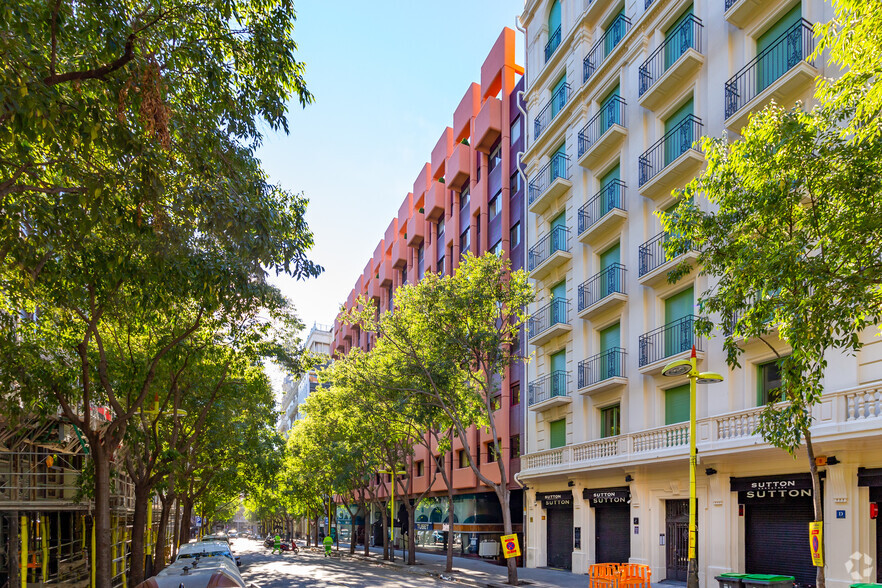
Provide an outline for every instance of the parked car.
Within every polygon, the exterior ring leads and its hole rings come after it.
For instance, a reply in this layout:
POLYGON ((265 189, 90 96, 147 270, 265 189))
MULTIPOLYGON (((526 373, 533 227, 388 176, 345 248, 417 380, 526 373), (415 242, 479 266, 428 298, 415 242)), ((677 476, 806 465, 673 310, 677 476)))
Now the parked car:
POLYGON ((209 556, 178 559, 154 577, 150 578, 140 584, 135 588, 247 588, 236 566, 225 556, 209 556))
POLYGON ((215 539, 207 539, 211 536, 206 536, 199 542, 182 545, 175 560, 212 557, 223 555, 235 563, 237 567, 241 565, 240 557, 233 554, 228 541, 215 539))

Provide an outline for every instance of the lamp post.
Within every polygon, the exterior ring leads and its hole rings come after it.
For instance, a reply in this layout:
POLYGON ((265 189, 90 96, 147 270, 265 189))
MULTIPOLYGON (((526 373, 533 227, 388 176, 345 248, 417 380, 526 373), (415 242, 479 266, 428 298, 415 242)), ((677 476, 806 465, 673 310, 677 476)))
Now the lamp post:
POLYGON ((393 467, 388 470, 381 470, 377 473, 391 475, 391 489, 390 493, 391 511, 390 540, 392 544, 391 555, 391 561, 394 561, 394 525, 395 505, 394 501, 395 483, 395 475, 406 475, 407 471, 396 471, 393 467))
POLYGON ((696 549, 697 537, 696 514, 696 473, 697 457, 695 431, 696 427, 696 387, 697 383, 705 384, 723 382, 723 376, 714 372, 698 372, 695 346, 693 344, 691 358, 674 361, 668 364, 662 369, 662 375, 669 377, 687 376, 690 384, 690 410, 689 433, 690 455, 689 461, 690 467, 688 541, 687 588, 699 588, 696 549))

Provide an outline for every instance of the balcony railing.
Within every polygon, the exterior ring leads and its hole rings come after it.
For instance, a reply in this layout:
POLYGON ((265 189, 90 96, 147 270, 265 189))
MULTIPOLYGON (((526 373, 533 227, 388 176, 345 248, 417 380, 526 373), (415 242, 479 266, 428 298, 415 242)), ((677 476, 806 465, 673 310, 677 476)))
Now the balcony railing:
POLYGON ((643 277, 668 262, 677 258, 666 253, 664 245, 669 239, 668 234, 663 231, 648 241, 642 244, 638 250, 638 259, 639 263, 638 272, 638 277, 643 277))
POLYGON ((703 340, 694 334, 694 325, 698 317, 694 315, 688 315, 640 336, 639 341, 639 366, 642 367, 683 352, 690 350, 694 344, 698 351, 703 351, 703 340))
POLYGON ((548 103, 541 110, 534 120, 534 140, 537 139, 564 107, 568 101, 570 96, 570 84, 564 83, 551 97, 548 103))
POLYGON ((594 385, 604 380, 615 377, 623 377, 625 373, 625 359, 626 353, 623 348, 615 347, 606 350, 594 356, 580 362, 578 366, 578 387, 583 388, 594 385))
POLYGON ((583 61, 583 83, 587 82, 591 76, 623 38, 631 26, 631 22, 624 14, 620 14, 616 19, 612 21, 600 39, 593 45, 588 54, 583 61))
POLYGON ((609 130, 612 125, 617 124, 623 126, 625 125, 625 100, 619 96, 615 96, 604 104, 599 112, 594 115, 580 131, 578 135, 578 155, 580 157, 604 135, 609 130))
POLYGON ((626 270, 625 266, 619 263, 613 263, 605 268, 600 272, 587 280, 579 286, 578 293, 578 311, 580 312, 592 306, 603 299, 612 294, 617 293, 625 294, 625 275, 626 270))
POLYGON ((570 164, 569 159, 564 153, 556 153, 551 159, 534 177, 529 186, 529 204, 533 204, 548 188, 557 178, 570 179, 570 164))
POLYGON ((739 1, 740 0, 725 0, 725 3, 724 12, 729 10, 735 3, 739 1))
POLYGON ((725 85, 725 115, 727 119, 800 62, 806 60, 814 50, 813 26, 807 21, 803 19, 781 35, 768 47, 732 77, 725 85))
POLYGON ((548 259, 556 252, 561 251, 570 251, 570 240, 569 229, 565 226, 557 226, 552 228, 550 232, 539 240, 537 244, 530 248, 528 258, 528 271, 532 271, 548 259))
POLYGON ((664 168, 688 150, 692 148, 694 143, 701 136, 703 127, 702 120, 694 115, 690 115, 655 143, 639 157, 638 163, 639 167, 639 185, 643 186, 664 168))
POLYGON ((596 223, 608 213, 614 209, 626 210, 625 203, 625 191, 626 185, 620 180, 614 180, 606 185, 578 210, 578 234, 580 235, 586 230, 596 223))
POLYGON ((545 46, 545 62, 547 63, 559 46, 561 42, 561 28, 559 25, 556 30, 551 34, 548 41, 545 46))
POLYGON ((571 378, 569 373, 562 370, 557 370, 548 375, 529 383, 529 406, 558 397, 565 397, 570 395, 570 390, 571 378))
POLYGON ((569 313, 570 301, 563 298, 556 298, 549 303, 532 314, 528 322, 528 338, 531 339, 558 324, 569 324, 569 313))
POLYGON ((703 27, 701 20, 691 14, 679 26, 647 59, 639 68, 639 95, 641 96, 690 48, 700 52, 702 31, 703 27))

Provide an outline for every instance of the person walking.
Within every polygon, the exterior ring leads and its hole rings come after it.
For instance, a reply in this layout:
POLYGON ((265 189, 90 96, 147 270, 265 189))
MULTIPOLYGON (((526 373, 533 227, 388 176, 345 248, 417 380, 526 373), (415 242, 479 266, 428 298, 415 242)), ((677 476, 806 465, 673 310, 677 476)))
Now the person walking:
POLYGON ((277 549, 280 555, 282 553, 281 546, 281 538, 279 534, 277 533, 274 538, 274 543, 272 553, 274 555, 277 549))
POLYGON ((324 537, 323 542, 325 553, 325 557, 330 557, 333 543, 333 539, 330 534, 329 534, 324 537))

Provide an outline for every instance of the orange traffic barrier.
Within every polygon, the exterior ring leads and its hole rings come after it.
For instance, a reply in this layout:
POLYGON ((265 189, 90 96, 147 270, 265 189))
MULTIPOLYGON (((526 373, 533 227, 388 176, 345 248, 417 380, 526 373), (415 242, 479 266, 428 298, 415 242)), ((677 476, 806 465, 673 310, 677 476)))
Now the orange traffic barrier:
POLYGON ((648 565, 642 564, 623 564, 620 570, 621 576, 619 588, 650 588, 651 574, 651 570, 648 565))
POLYGON ((605 563, 603 564, 594 564, 589 567, 589 578, 590 576, 589 588, 616 588, 617 582, 620 576, 619 564, 613 563, 605 563))

